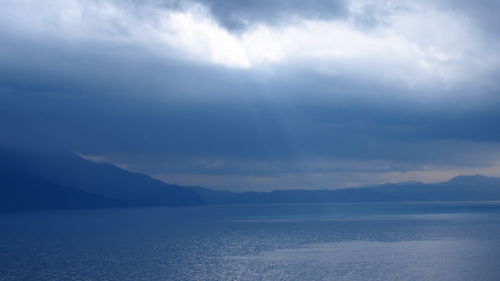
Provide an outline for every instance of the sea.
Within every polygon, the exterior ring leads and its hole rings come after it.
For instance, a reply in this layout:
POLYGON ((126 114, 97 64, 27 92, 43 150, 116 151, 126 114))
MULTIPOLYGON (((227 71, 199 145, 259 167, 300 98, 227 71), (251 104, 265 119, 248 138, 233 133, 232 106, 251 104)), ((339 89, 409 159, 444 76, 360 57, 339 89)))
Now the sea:
POLYGON ((260 205, 102 209, 17 212, 0 214, 0 280, 215 280, 282 280, 389 281, 393 280, 424 281, 500 281, 500 202, 411 202, 406 203, 309 204, 289 205, 260 205))

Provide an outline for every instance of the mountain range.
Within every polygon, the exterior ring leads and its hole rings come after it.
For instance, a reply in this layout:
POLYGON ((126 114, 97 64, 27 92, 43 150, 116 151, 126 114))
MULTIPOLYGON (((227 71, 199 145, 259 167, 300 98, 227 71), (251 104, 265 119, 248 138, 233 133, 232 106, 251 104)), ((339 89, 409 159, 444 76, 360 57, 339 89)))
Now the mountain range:
POLYGON ((238 193, 226 191, 216 191, 201 187, 192 187, 210 204, 265 204, 314 203, 351 202, 392 202, 415 201, 481 201, 500 200, 500 178, 477 175, 470 176, 458 176, 446 182, 430 184, 415 182, 392 183, 373 186, 351 188, 335 189, 309 190, 277 190, 269 192, 250 192, 238 193))
POLYGON ((107 163, 97 163, 86 160, 73 153, 57 152, 30 152, 4 149, 0 149, 0 209, 14 210, 21 209, 52 209, 110 207, 157 206, 178 206, 207 204, 205 200, 194 191, 181 186, 168 184, 139 173, 132 173, 107 163))
POLYGON ((82 158, 76 154, 63 152, 30 152, 8 149, 0 149, 0 210, 72 209, 79 208, 133 207, 144 206, 187 206, 213 204, 272 204, 353 202, 389 202, 412 201, 473 201, 500 200, 500 178, 477 175, 471 176, 458 176, 446 182, 430 184, 416 182, 396 183, 352 188, 312 190, 277 190, 269 192, 235 192, 214 190, 201 187, 186 187, 169 184, 139 173, 133 173, 106 163, 96 163, 82 158))

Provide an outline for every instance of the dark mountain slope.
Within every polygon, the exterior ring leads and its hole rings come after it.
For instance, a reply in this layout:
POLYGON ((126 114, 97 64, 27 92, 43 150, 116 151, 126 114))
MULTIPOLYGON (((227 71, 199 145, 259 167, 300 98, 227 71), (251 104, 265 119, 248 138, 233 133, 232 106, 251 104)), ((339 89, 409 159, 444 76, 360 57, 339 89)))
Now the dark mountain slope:
POLYGON ((158 205, 177 206, 206 204, 204 200, 195 192, 187 188, 167 184, 142 174, 129 172, 109 164, 90 162, 72 153, 52 152, 25 152, 2 149, 0 153, 0 169, 14 171, 20 171, 11 176, 24 174, 51 182, 59 186, 94 194, 102 197, 118 199, 132 202, 136 205, 158 205))
POLYGON ((135 206, 133 202, 122 200, 108 198, 75 189, 62 186, 38 176, 19 171, 1 169, 0 174, 0 210, 5 211, 29 210, 44 209, 65 209, 88 208, 123 207, 135 206))

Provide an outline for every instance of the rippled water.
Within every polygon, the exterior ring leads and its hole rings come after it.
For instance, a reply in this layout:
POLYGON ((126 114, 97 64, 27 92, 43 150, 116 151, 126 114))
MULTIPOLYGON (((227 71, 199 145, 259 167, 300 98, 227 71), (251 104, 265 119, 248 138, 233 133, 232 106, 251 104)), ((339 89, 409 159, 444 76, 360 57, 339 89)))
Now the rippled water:
POLYGON ((0 280, 356 280, 393 280, 500 281, 500 204, 496 202, 483 203, 424 203, 390 204, 270 205, 260 206, 218 206, 183 208, 152 208, 64 211, 9 214, 0 214, 0 280))

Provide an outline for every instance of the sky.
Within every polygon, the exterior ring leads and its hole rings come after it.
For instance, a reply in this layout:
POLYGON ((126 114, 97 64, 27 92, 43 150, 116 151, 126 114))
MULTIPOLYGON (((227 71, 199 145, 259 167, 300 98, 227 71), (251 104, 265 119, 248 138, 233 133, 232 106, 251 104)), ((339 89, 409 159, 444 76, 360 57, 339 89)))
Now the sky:
POLYGON ((314 0, 308 1, 288 0, 119 0, 0 0, 0 146, 72 151, 92 161, 109 162, 128 170, 147 174, 169 183, 202 186, 231 191, 336 188, 404 181, 439 182, 461 174, 500 176, 500 18, 500 2, 493 0, 468 1, 464 0, 314 0))

